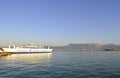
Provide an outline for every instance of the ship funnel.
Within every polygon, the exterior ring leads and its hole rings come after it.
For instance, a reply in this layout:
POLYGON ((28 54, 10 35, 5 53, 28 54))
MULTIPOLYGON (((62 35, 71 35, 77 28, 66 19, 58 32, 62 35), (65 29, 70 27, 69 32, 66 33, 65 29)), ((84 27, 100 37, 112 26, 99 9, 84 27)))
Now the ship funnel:
POLYGON ((8 46, 10 50, 10 45, 8 45, 8 46))
POLYGON ((49 49, 50 49, 49 45, 48 48, 49 49))
POLYGON ((15 50, 15 45, 13 43, 13 47, 15 50))

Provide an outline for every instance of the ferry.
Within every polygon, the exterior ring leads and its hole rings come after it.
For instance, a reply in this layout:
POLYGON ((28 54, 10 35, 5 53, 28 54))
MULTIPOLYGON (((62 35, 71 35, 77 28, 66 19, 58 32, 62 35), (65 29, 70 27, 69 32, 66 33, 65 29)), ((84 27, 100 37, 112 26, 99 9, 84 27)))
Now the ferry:
POLYGON ((11 47, 9 44, 8 48, 1 48, 1 51, 15 53, 41 53, 52 52, 54 50, 49 48, 50 47, 46 48, 45 48, 42 46, 35 45, 34 43, 30 43, 28 44, 23 46, 17 47, 13 44, 11 47))

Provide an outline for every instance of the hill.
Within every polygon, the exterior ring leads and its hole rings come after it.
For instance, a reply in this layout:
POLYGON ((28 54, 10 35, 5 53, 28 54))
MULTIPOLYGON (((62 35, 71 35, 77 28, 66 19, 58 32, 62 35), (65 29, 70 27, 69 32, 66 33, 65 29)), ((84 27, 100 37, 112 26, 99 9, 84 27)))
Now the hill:
POLYGON ((115 48, 120 48, 120 45, 113 44, 109 44, 103 45, 96 43, 98 44, 94 43, 96 44, 92 43, 84 44, 74 44, 73 43, 63 46, 53 46, 52 48, 56 50, 75 50, 88 51, 92 51, 90 50, 94 51, 92 50, 96 51, 108 49, 115 48))

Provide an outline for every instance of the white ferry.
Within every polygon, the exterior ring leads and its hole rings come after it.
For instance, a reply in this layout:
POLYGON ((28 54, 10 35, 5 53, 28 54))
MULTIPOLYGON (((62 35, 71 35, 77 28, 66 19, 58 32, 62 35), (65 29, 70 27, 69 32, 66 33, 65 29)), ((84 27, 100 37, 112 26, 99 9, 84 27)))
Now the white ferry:
POLYGON ((17 47, 13 44, 13 46, 8 45, 10 46, 7 48, 1 48, 2 51, 16 53, 41 53, 52 52, 54 50, 49 48, 50 47, 46 48, 42 47, 44 46, 38 46, 33 43, 29 43, 29 44, 23 46, 17 47))

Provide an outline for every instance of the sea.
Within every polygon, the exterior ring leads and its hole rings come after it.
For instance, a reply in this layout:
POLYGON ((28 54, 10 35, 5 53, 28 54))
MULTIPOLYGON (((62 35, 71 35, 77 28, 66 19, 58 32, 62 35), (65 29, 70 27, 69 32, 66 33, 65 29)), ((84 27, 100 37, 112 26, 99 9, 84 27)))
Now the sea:
POLYGON ((120 78, 120 51, 57 51, 57 50, 50 53, 44 53, 20 54, 13 54, 8 56, 0 57, 0 78, 120 78))

